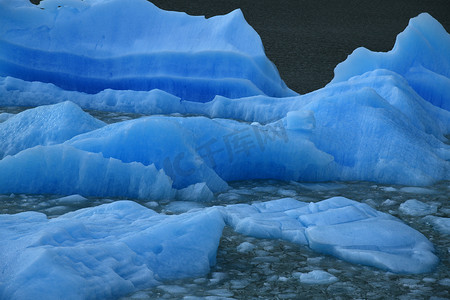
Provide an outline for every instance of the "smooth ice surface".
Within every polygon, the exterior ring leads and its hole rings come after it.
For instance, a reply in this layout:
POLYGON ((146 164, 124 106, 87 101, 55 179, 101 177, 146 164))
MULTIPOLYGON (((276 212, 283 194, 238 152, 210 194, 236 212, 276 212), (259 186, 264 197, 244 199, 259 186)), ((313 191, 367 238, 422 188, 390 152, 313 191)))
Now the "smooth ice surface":
MULTIPOLYGON (((437 265, 437 258, 433 253, 433 245, 422 235, 393 217, 377 211, 366 205, 341 197, 337 197, 314 203, 306 203, 287 198, 250 205, 240 204, 192 210, 187 213, 169 216, 160 214, 131 201, 120 201, 75 211, 49 220, 43 213, 27 212, 12 215, 0 215, 0 232, 3 242, 0 247, 3 258, 0 262, 0 297, 11 299, 25 299, 31 297, 59 298, 86 297, 100 298, 120 296, 147 287, 159 285, 161 280, 176 279, 204 275, 215 262, 218 245, 225 223, 231 226, 238 232, 257 238, 285 239, 301 245, 307 245, 315 251, 330 254, 354 263, 359 263, 401 273, 419 273, 431 271, 437 265)), ((299 274, 301 282, 314 283, 331 283, 337 279, 330 274, 317 270, 306 274, 299 274)), ((243 253, 253 250, 252 243, 243 243, 235 250, 243 253)), ((213 279, 219 282, 224 275, 217 272, 213 279)), ((185 202, 182 207, 192 206, 191 202, 185 202)))
POLYGON ((205 102, 219 95, 235 98, 254 95, 287 96, 297 94, 285 86, 273 64, 267 59, 259 36, 246 22, 240 10, 236 10, 226 15, 206 19, 201 16, 190 16, 184 13, 164 11, 146 0, 120 1, 65 1, 47 0, 36 6, 27 1, 17 1, 1 0, 0 5, 0 75, 16 77, 28 81, 37 81, 55 84, 63 89, 94 94, 107 89, 145 91, 160 89, 184 99, 205 102))
POLYGON ((399 205, 401 206, 399 207, 400 211, 405 214, 413 216, 424 216, 436 213, 437 212, 437 208, 435 205, 429 204, 424 203, 415 199, 410 199, 399 205))

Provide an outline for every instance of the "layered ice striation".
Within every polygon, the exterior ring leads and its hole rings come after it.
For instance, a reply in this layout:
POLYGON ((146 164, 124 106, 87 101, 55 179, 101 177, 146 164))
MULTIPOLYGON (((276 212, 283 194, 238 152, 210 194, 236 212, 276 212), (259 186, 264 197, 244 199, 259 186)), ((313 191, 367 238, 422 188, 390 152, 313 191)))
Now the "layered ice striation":
MULTIPOLYGON (((33 110, 23 113, 36 119, 34 125, 23 115, 1 117, 7 121, 0 123, 1 158, 37 145, 44 146, 32 152, 46 151, 46 147, 64 142, 88 155, 95 153, 106 159, 116 159, 126 164, 137 162, 149 167, 153 164, 171 178, 176 189, 204 183, 211 192, 223 191, 227 186, 225 181, 266 178, 301 181, 362 180, 412 185, 425 185, 450 178, 450 148, 446 135, 450 134, 450 112, 445 109, 450 101, 446 96, 450 90, 448 48, 450 36, 428 13, 417 16, 398 37, 393 50, 387 53, 374 53, 360 48, 336 68, 334 80, 324 88, 302 96, 295 95, 285 88, 275 69, 265 56, 259 37, 248 25, 239 11, 213 18, 194 17, 181 13, 163 11, 146 1, 134 0, 125 5, 119 1, 67 1, 63 3, 47 0, 36 7, 27 1, 1 1, 0 105, 29 105, 36 106, 70 100, 84 108, 152 114, 166 114, 201 115, 207 117, 154 117, 105 126, 88 124, 88 118, 66 122, 58 113, 60 106, 48 107, 58 119, 39 118, 39 111, 33 110), (259 87, 262 92, 242 93, 241 81, 244 77, 246 83, 259 87), (267 92, 276 88, 285 92, 267 92), (127 22, 117 22, 126 17, 127 22)), ((36 179, 31 181, 29 191, 33 191, 33 184, 42 185, 48 163, 33 168, 36 179)), ((63 114, 68 118, 79 119, 81 110, 66 102, 63 114)), ((8 190, 4 189, 5 183, 0 182, 0 192, 21 192, 8 182, 8 190)), ((52 147, 53 151, 65 151, 66 147, 52 147)), ((16 174, 29 173, 31 165, 16 174)), ((16 161, 26 158, 22 154, 16 161)))
MULTIPOLYGON (((248 205, 240 204, 192 210, 184 214, 168 216, 159 214, 132 201, 120 201, 95 207, 78 210, 53 219, 47 219, 45 215, 37 212, 27 212, 14 215, 0 215, 0 234, 2 238, 0 249, 3 258, 0 262, 0 297, 11 299, 26 299, 32 297, 51 299, 76 297, 91 298, 119 297, 140 289, 156 285, 165 280, 199 276, 206 274, 215 262, 220 239, 225 223, 231 226, 238 232, 258 238, 281 239, 308 246, 315 251, 332 255, 351 262, 364 264, 399 273, 419 273, 431 271, 438 262, 431 244, 423 235, 391 216, 377 211, 363 204, 339 196, 315 203, 307 203, 288 198, 248 205)), ((332 282, 337 280, 324 272, 315 271, 308 274, 300 274, 300 280, 307 282, 332 282)))
POLYGON ((163 11, 148 1, 138 0, 129 1, 125 4, 121 1, 65 1, 47 0, 36 6, 27 1, 11 1, 1 0, 0 8, 0 75, 13 77, 28 81, 51 83, 65 90, 96 94, 107 89, 145 91, 160 89, 186 100, 205 102, 219 95, 235 98, 254 95, 287 96, 297 94, 285 86, 273 64, 267 59, 259 36, 246 22, 240 10, 236 10, 226 15, 207 19, 178 12, 163 11))

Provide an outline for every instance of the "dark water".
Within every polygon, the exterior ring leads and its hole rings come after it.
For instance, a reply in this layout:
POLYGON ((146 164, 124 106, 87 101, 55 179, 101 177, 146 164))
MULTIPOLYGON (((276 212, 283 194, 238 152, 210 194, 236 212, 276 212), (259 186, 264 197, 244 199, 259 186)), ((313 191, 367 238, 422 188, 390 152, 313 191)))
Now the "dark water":
POLYGON ((387 51, 392 49, 396 36, 407 26, 409 19, 416 16, 422 12, 428 12, 435 18, 450 32, 450 0, 351 0, 341 1, 319 0, 210 0, 149 0, 163 9, 187 12, 192 15, 204 15, 208 17, 229 12, 237 8, 242 10, 247 21, 261 36, 268 57, 274 62, 287 85, 292 89, 302 94, 322 87, 332 79, 334 67, 348 56, 357 47, 363 46, 374 51, 387 51))

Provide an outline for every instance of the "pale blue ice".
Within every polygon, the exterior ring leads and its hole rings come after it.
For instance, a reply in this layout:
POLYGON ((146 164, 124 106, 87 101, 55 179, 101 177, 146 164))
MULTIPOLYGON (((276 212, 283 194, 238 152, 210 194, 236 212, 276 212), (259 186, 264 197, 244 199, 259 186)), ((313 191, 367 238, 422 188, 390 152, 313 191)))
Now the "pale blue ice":
MULTIPOLYGON (((438 262, 432 244, 421 234, 392 216, 376 211, 367 205, 341 197, 336 197, 316 203, 307 203, 288 198, 250 205, 240 204, 200 209, 196 208, 186 213, 170 216, 159 214, 132 201, 120 201, 95 207, 82 209, 49 220, 43 213, 27 212, 11 215, 0 215, 0 252, 3 258, 0 262, 0 297, 8 299, 44 298, 48 299, 73 298, 96 298, 119 297, 141 289, 157 285, 162 281, 205 275, 215 263, 217 250, 223 228, 227 224, 240 233, 258 238, 283 239, 350 262, 363 264, 398 273, 419 273, 431 271, 438 262)), ((317 283, 319 279, 331 282, 336 280, 319 272, 300 276, 301 281, 317 283)))
MULTIPOLYGON (((283 239, 347 261, 399 273, 420 273, 432 271, 438 263, 432 244, 420 233, 393 217, 358 202, 338 197, 315 203, 302 202, 289 198, 260 203, 220 206, 205 208, 197 202, 213 201, 215 193, 227 190, 230 180, 273 179, 302 182, 361 180, 380 183, 425 186, 441 180, 450 180, 450 146, 447 138, 450 133, 450 36, 437 21, 427 14, 416 16, 398 37, 393 50, 387 53, 374 53, 360 47, 336 68, 334 80, 325 87, 301 96, 286 87, 273 64, 267 59, 259 36, 246 22, 240 11, 207 19, 176 12, 164 12, 145 0, 62 1, 46 0, 36 7, 26 0, 0 0, 0 106, 34 106, 18 114, 0 114, 0 194, 15 193, 77 195, 57 200, 62 203, 74 201, 87 202, 88 196, 142 199, 146 201, 179 200, 167 206, 168 212, 188 212, 178 215, 162 215, 131 201, 121 201, 75 211, 53 219, 36 212, 0 216, 0 298, 116 298, 167 280, 205 275, 214 263, 223 227, 227 224, 239 233, 257 238, 283 239), (106 125, 80 108, 146 114, 142 118, 106 125)), ((317 270, 297 276, 304 282, 335 282, 333 275, 317 270)), ((402 204, 402 213, 423 215, 436 210, 413 201, 402 204)), ((448 232, 448 218, 428 216, 423 219, 444 233, 448 232)), ((253 245, 242 243, 237 252, 251 251, 253 245)), ((410 187, 403 192, 427 192, 425 188, 410 187)))

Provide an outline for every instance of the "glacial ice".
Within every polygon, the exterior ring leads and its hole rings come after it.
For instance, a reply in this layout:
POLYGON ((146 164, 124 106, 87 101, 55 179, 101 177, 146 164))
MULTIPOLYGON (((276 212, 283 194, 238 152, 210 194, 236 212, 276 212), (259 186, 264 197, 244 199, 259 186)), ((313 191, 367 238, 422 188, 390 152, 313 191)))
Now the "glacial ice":
POLYGON ((49 106, 41 106, 31 110, 27 110, 16 115, 10 117, 4 122, 0 124, 0 159, 8 155, 13 155, 23 150, 39 145, 46 145, 59 144, 77 135, 97 129, 106 125, 102 121, 98 120, 83 112, 81 108, 69 101, 49 106))
POLYGON ((199 276, 207 273, 215 261, 216 253, 224 223, 219 212, 214 209, 204 210, 200 213, 169 216, 158 214, 151 210, 130 201, 118 201, 113 203, 79 210, 53 219, 47 219, 43 213, 27 212, 14 215, 0 215, 0 235, 2 239, 0 250, 2 257, 0 264, 0 297, 6 299, 19 299, 36 298, 40 299, 83 298, 117 298, 138 289, 155 285, 162 280, 199 276))
MULTIPOLYGON (((158 285, 165 280, 205 275, 215 263, 220 237, 226 223, 245 235, 261 238, 284 239, 351 262, 364 264, 399 273, 418 273, 430 271, 438 262, 431 243, 421 234, 390 215, 379 212, 366 205, 341 197, 337 197, 315 203, 305 203, 288 198, 248 205, 240 204, 199 209, 178 215, 162 215, 131 201, 120 201, 75 211, 49 220, 43 213, 27 212, 12 215, 0 215, 0 235, 2 239, 0 250, 4 259, 0 260, 0 297, 11 299, 25 299, 31 297, 54 299, 64 297, 101 298, 122 296, 143 288, 158 285)), ((301 281, 313 283, 324 282, 330 283, 337 280, 329 275, 316 271, 299 277, 301 281)), ((248 251, 252 245, 243 245, 236 251, 248 251)))
POLYGON ((322 270, 313 270, 313 271, 306 273, 298 273, 294 274, 294 276, 298 277, 301 283, 310 284, 329 284, 338 281, 338 278, 331 274, 322 270))
POLYGON ((402 213, 413 216, 424 216, 433 214, 437 212, 437 206, 432 204, 428 204, 417 200, 415 199, 410 199, 399 205, 399 209, 402 213))
MULTIPOLYGON (((161 214, 128 200, 78 210, 49 220, 43 213, 31 212, 0 216, 0 298, 22 299, 26 298, 117 297, 154 285, 178 293, 173 286, 160 284, 166 280, 205 275, 214 263, 222 230, 226 224, 239 233, 256 238, 283 239, 344 260, 398 273, 420 273, 432 271, 438 261, 431 243, 420 233, 391 216, 365 205, 339 196, 315 203, 298 202, 296 190, 278 190, 279 200, 205 208, 210 200, 239 202, 243 191, 231 190, 216 198, 214 194, 229 189, 228 181, 254 179, 276 179, 288 181, 317 192, 342 188, 339 183, 305 183, 338 180, 361 180, 410 186, 385 192, 429 193, 429 189, 413 187, 450 179, 450 147, 447 137, 450 133, 450 36, 428 13, 417 16, 398 37, 393 50, 387 53, 373 53, 365 49, 358 49, 336 68, 334 80, 324 88, 305 95, 298 95, 285 86, 275 67, 266 57, 259 36, 245 21, 240 11, 208 19, 163 11, 144 0, 63 1, 45 0, 37 7, 24 0, 0 0, 0 106, 35 106, 18 114, 0 113, 0 193, 60 194, 44 211, 52 216, 67 209, 66 205, 89 203, 89 196, 140 199, 149 207, 158 207, 158 200, 177 200, 167 205, 161 214), (151 116, 106 125, 80 109, 138 113, 151 116)), ((316 271, 297 275, 302 282, 331 283, 336 280, 332 274, 316 271)), ((448 233, 448 218, 429 216, 423 218, 444 234, 448 233)), ((410 201, 401 205, 404 213, 416 213, 422 206, 410 201)), ((243 242, 235 249, 240 253, 252 252, 255 245, 243 242)), ((251 191, 274 191, 274 187, 262 187, 251 191)), ((227 291, 218 289, 214 295, 228 296, 227 291)), ((216 273, 212 280, 221 280, 221 273, 216 273)))
MULTIPOLYGON (((127 163, 136 162, 162 169, 172 179, 174 188, 182 189, 194 184, 204 183, 211 192, 223 191, 227 186, 226 181, 265 178, 301 181, 362 180, 410 185, 425 185, 450 178, 450 149, 446 137, 450 132, 450 112, 442 105, 436 106, 436 95, 450 90, 450 82, 437 85, 412 85, 407 69, 412 68, 426 81, 428 71, 418 68, 418 63, 448 78, 447 69, 449 36, 436 20, 426 14, 421 14, 400 34, 392 52, 367 55, 365 65, 355 58, 359 50, 336 68, 336 78, 326 87, 303 96, 275 97, 261 93, 248 97, 225 95, 215 91, 205 104, 205 98, 188 99, 159 86, 149 91, 119 89, 108 85, 96 93, 88 93, 58 86, 51 80, 16 76, 11 57, 0 59, 0 105, 38 105, 55 103, 69 99, 83 108, 153 114, 201 115, 208 118, 155 117, 114 124, 76 136, 68 142, 69 135, 47 140, 54 125, 43 123, 40 127, 44 138, 26 141, 26 131, 34 132, 32 124, 23 128, 24 134, 11 136, 18 128, 0 130, 0 145, 9 149, 3 155, 14 154, 31 146, 52 144, 65 142, 88 153, 101 153, 106 158, 115 158, 127 163), (412 62, 410 56, 403 53, 421 51, 412 62), (368 67, 360 72, 353 71, 361 67, 368 67), (417 28, 423 31, 420 35, 415 34, 417 28)), ((178 13, 164 12, 146 2, 135 0, 126 9, 127 13, 135 12, 139 17, 144 12, 171 25, 146 31, 143 26, 132 35, 120 31, 114 44, 106 35, 111 29, 105 29, 105 39, 99 37, 95 30, 78 43, 69 43, 67 36, 72 33, 80 34, 88 24, 102 20, 92 20, 103 6, 113 12, 121 7, 120 1, 67 3, 58 9, 52 1, 47 1, 43 10, 24 2, 1 2, 9 17, 4 19, 2 45, 7 48, 13 45, 23 45, 25 53, 46 47, 43 55, 51 57, 66 53, 81 53, 93 60, 122 58, 137 55, 142 65, 156 53, 161 55, 158 66, 168 72, 175 70, 166 65, 174 45, 168 34, 174 32, 173 38, 178 36, 177 25, 188 23, 189 34, 198 36, 200 31, 206 35, 203 43, 194 43, 189 39, 181 39, 179 51, 204 53, 209 48, 226 61, 230 50, 244 53, 249 60, 262 56, 267 63, 258 35, 245 23, 240 12, 207 20, 178 13), (219 35, 212 41, 206 42, 211 25, 223 29, 244 28, 238 36, 219 35), (30 33, 45 35, 41 46, 34 37, 26 39, 17 33, 18 28, 26 28, 30 33), (143 37, 162 39, 165 43, 143 43, 143 37), (137 48, 124 48, 121 43, 133 39, 137 48), (31 14, 28 21, 16 21, 20 14, 31 14), (74 26, 76 15, 87 24, 74 26), (42 22, 52 25, 51 29, 39 26, 42 22), (99 51, 92 51, 95 44, 99 51)), ((79 64, 73 62, 53 63, 52 68, 60 67, 59 74, 72 74, 79 64)), ((58 130, 81 133, 75 122, 59 125, 58 130)), ((42 169, 36 171, 36 182, 42 181, 42 169)), ((66 115, 79 114, 80 110, 73 107, 73 112, 65 111, 66 115)), ((124 67, 117 60, 114 64, 120 73, 124 67)), ((0 128, 12 123, 9 116, 0 128)), ((441 99, 441 104, 450 103, 449 99, 441 99)), ((106 78, 98 66, 99 77, 106 78)), ((46 73, 37 67, 35 74, 46 73)), ((27 68, 22 74, 31 74, 27 68)), ((238 85, 226 90, 239 89, 238 85)), ((215 78, 208 73, 205 78, 215 78)), ((188 85, 184 90, 194 90, 188 85)), ((131 21, 130 27, 138 25, 131 21)), ((21 115, 11 119, 25 118, 21 115)))
POLYGON ((100 154, 83 151, 67 145, 38 146, 24 150, 16 155, 6 157, 0 161, 0 193, 58 194, 63 195, 78 193, 86 196, 117 197, 128 197, 160 200, 174 198, 175 191, 172 187, 172 180, 161 170, 157 170, 154 165, 145 166, 137 162, 126 163, 114 158, 105 158, 100 154))
POLYGON ((355 76, 378 69, 387 69, 395 72, 405 78, 410 86, 421 96, 432 104, 450 111, 450 98, 449 94, 450 88, 450 40, 443 26, 427 13, 423 13, 415 18, 411 19, 408 26, 402 33, 398 35, 393 49, 386 53, 382 53, 372 52, 365 48, 358 48, 343 62, 338 65, 335 69, 335 75, 330 84, 346 81, 355 76))
POLYGON ((226 15, 209 18, 190 16, 184 13, 164 11, 147 1, 138 0, 128 1, 125 6, 121 1, 65 1, 47 0, 36 6, 27 1, 17 1, 1 0, 0 8, 0 76, 10 76, 24 80, 51 83, 66 90, 95 94, 106 89, 144 91, 159 89, 187 100, 206 102, 219 95, 235 98, 256 95, 284 96, 297 94, 286 87, 273 64, 267 59, 259 36, 246 22, 241 11, 236 10, 226 15), (126 18, 126 22, 119 22, 120 18, 126 18))

